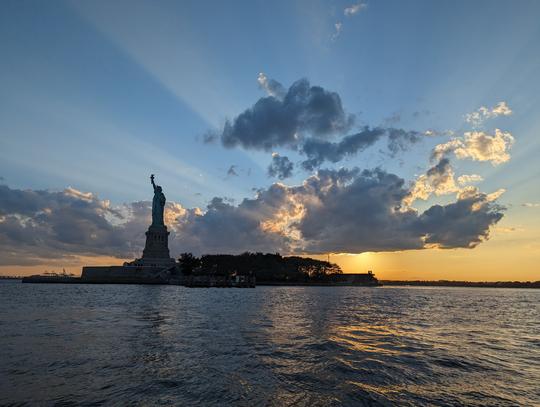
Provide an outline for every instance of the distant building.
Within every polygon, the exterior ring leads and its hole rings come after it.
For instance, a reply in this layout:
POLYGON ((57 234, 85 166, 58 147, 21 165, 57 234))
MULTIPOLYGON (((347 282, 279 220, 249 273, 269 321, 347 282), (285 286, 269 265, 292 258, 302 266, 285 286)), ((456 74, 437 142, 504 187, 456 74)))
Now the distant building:
POLYGON ((372 286, 376 286, 381 285, 377 278, 376 278, 371 270, 366 273, 350 273, 336 274, 332 276, 332 281, 337 285, 349 285, 372 286))

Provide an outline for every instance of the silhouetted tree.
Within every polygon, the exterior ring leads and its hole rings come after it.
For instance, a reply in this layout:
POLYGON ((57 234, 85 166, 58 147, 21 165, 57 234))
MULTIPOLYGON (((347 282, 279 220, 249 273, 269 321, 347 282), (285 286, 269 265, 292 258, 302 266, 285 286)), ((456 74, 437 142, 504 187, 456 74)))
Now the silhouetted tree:
POLYGON ((179 261, 185 268, 187 275, 191 272, 223 276, 256 274, 257 281, 264 282, 303 282, 316 281, 320 282, 329 281, 333 275, 342 273, 340 267, 336 264, 309 258, 296 256, 282 257, 279 253, 269 254, 245 252, 239 255, 225 255, 221 254, 211 255, 204 255, 199 259, 188 253, 184 253, 179 261))
POLYGON ((196 257, 191 253, 182 253, 179 258, 178 261, 180 264, 182 268, 182 272, 185 274, 192 274, 195 269, 200 266, 202 260, 196 257))

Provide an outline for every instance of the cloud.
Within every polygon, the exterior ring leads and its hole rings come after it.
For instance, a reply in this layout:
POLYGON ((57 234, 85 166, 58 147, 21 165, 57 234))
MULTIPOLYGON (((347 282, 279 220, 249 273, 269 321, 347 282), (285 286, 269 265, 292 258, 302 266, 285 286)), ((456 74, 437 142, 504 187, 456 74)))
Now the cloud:
POLYGON ((236 170, 236 165, 232 165, 228 168, 227 172, 227 176, 229 177, 231 176, 238 177, 238 174, 236 170))
POLYGON ((426 133, 422 133, 415 131, 410 131, 402 129, 396 128, 387 128, 386 132, 388 136, 388 141, 387 145, 389 150, 393 156, 402 151, 406 151, 411 145, 416 143, 420 141, 426 133))
POLYGON ((512 111, 504 101, 501 101, 495 106, 490 109, 484 106, 471 113, 465 115, 465 120, 469 123, 474 127, 479 127, 483 124, 485 120, 493 118, 500 116, 507 116, 512 114, 512 111))
POLYGON ((424 247, 436 246, 442 248, 473 248, 489 238, 489 229, 499 221, 503 216, 504 207, 493 203, 489 196, 476 190, 459 196, 457 201, 447 205, 434 205, 419 216, 416 226, 423 234, 424 247))
POLYGON ((269 151, 278 147, 295 150, 308 157, 301 164, 305 170, 312 171, 326 161, 334 163, 365 149, 375 143, 383 136, 387 138, 387 146, 391 156, 406 150, 413 144, 421 140, 424 136, 434 134, 430 132, 419 132, 390 127, 364 127, 357 133, 344 136, 354 123, 354 116, 346 113, 342 105, 340 95, 317 86, 311 86, 307 80, 302 79, 294 83, 286 92, 280 83, 267 77, 261 72, 258 79, 260 86, 265 89, 270 96, 259 99, 255 104, 231 121, 227 121, 221 134, 211 133, 206 139, 212 141, 219 138, 225 147, 230 148, 239 146, 248 149, 269 151))
MULTIPOLYGON (((502 218, 504 209, 495 202, 504 189, 487 195, 472 187, 467 187, 458 193, 456 202, 445 205, 434 205, 423 213, 402 204, 410 192, 402 178, 379 169, 361 171, 361 169, 321 170, 297 186, 288 186, 278 183, 257 191, 255 197, 242 200, 238 205, 219 197, 213 198, 204 211, 198 208, 187 209, 175 202, 167 202, 165 219, 170 231, 170 249, 173 256, 185 251, 197 253, 239 253, 247 250, 264 252, 301 253, 388 251, 434 247, 448 248, 463 247, 472 248, 489 237, 489 229, 502 218)), ((114 207, 94 194, 82 192, 72 188, 59 192, 11 189, 6 186, 0 186, 0 265, 45 264, 52 259, 72 259, 78 256, 114 256, 120 258, 135 258, 140 256, 145 240, 144 233, 150 223, 151 202, 135 202, 114 207)), ((432 171, 443 174, 448 172, 443 163, 432 171)))
POLYGON ((318 167, 326 161, 334 163, 338 162, 347 156, 351 156, 366 149, 374 144, 383 137, 388 137, 387 146, 392 156, 407 149, 410 145, 419 141, 422 139, 422 134, 415 131, 408 131, 401 129, 376 127, 372 128, 365 126, 361 131, 355 134, 347 136, 336 142, 327 141, 314 138, 306 139, 301 148, 300 152, 306 155, 307 159, 302 162, 302 167, 307 170, 312 170, 318 167))
POLYGON ((68 188, 61 192, 24 190, 12 189, 6 186, 0 186, 0 264, 34 264, 44 258, 67 258, 79 255, 111 255, 121 257, 135 255, 133 244, 138 238, 142 239, 145 235, 132 233, 135 225, 143 219, 136 213, 140 208, 141 203, 134 203, 122 209, 111 208, 109 201, 99 199, 94 194, 81 192, 73 188, 68 188))
POLYGON ((308 139, 304 142, 301 152, 307 156, 307 160, 302 163, 303 168, 307 170, 312 170, 316 168, 326 161, 335 163, 340 161, 346 156, 355 154, 374 144, 386 131, 381 128, 372 128, 365 127, 363 130, 355 134, 347 136, 338 142, 331 142, 314 138, 308 139))
POLYGON ((357 253, 367 251, 387 251, 422 248, 420 237, 414 229, 414 222, 418 216, 413 210, 399 211, 401 202, 407 193, 403 180, 395 175, 379 170, 351 171, 342 169, 338 172, 329 170, 320 170, 317 175, 310 177, 304 185, 302 196, 305 207, 305 214, 298 223, 298 228, 306 242, 305 247, 306 252, 342 252, 357 253))
POLYGON ((523 203, 522 205, 523 207, 532 208, 536 208, 540 207, 540 203, 536 203, 526 202, 528 203, 523 203))
MULTIPOLYGON (((500 196, 506 192, 506 189, 502 188, 501 188, 496 191, 492 193, 486 195, 486 199, 490 202, 496 201, 500 196)), ((476 191, 478 191, 479 190, 475 187, 471 187, 476 191)))
POLYGON ((434 149, 432 154, 432 158, 439 159, 450 153, 454 153, 458 159, 463 159, 469 158, 476 161, 490 161, 494 166, 505 162, 511 158, 508 152, 514 143, 514 138, 510 132, 504 132, 495 128, 495 134, 491 135, 482 131, 465 132, 463 138, 454 138, 446 143, 437 145, 434 149))
MULTIPOLYGON (((80 191, 74 188, 68 188, 59 192, 43 190, 26 190, 12 189, 7 186, 0 186, 0 265, 25 265, 46 264, 52 260, 61 261, 70 261, 82 256, 112 256, 121 259, 132 259, 140 256, 145 242, 145 232, 150 224, 152 203, 148 201, 140 201, 112 207, 109 201, 100 199, 94 194, 80 191)), ((171 225, 172 230, 180 224, 178 219, 187 217, 188 211, 178 203, 167 202, 164 215, 166 224, 171 225)), ((179 247, 170 247, 178 253, 179 247)))
POLYGON ((217 132, 213 130, 207 130, 202 136, 202 140, 204 144, 210 144, 216 142, 219 138, 220 134, 217 132))
POLYGON ((308 252, 346 252, 357 253, 365 251, 386 251, 416 249, 434 246, 443 248, 460 247, 472 248, 489 237, 489 228, 501 219, 503 208, 488 201, 488 196, 477 191, 461 197, 455 202, 445 206, 435 205, 420 215, 414 210, 401 207, 401 202, 410 193, 404 186, 404 180, 397 176, 380 170, 365 170, 357 173, 344 172, 348 177, 337 177, 335 172, 321 171, 306 184, 305 188, 309 198, 305 202, 305 214, 298 223, 298 227, 307 243, 305 247, 308 252))
POLYGON ((429 129, 423 132, 425 136, 435 137, 436 136, 450 136, 450 137, 454 136, 455 132, 452 130, 446 130, 442 131, 431 129, 429 129))
POLYGON ((354 123, 354 116, 346 113, 342 105, 340 95, 317 86, 311 86, 308 80, 302 79, 294 83, 286 92, 280 83, 267 78, 262 72, 258 79, 261 87, 265 89, 270 96, 261 98, 251 107, 231 121, 227 121, 221 134, 210 133, 205 139, 209 142, 219 138, 225 147, 230 148, 239 146, 248 149, 269 151, 278 147, 292 149, 308 156, 301 164, 305 170, 312 171, 326 161, 334 163, 365 149, 375 143, 383 136, 387 138, 387 146, 392 156, 405 150, 431 132, 424 133, 389 127, 363 127, 358 133, 344 136, 354 123))
MULTIPOLYGON (((436 165, 428 169, 426 173, 419 176, 412 185, 409 193, 405 198, 403 202, 406 206, 410 206, 416 199, 427 200, 433 193, 437 196, 445 195, 453 193, 458 193, 458 197, 463 197, 472 191, 476 194, 478 193, 478 188, 467 185, 468 184, 484 180, 480 175, 473 174, 469 175, 462 175, 457 178, 457 184, 453 169, 448 158, 441 158, 436 165)), ((493 193, 486 195, 486 199, 491 202, 497 199, 505 190, 501 189, 493 193)))
POLYGON ((282 180, 291 177, 293 173, 294 165, 289 159, 289 158, 285 156, 281 156, 277 153, 272 153, 272 161, 268 169, 268 175, 271 177, 277 177, 282 180))
POLYGON ((457 180, 460 185, 465 185, 471 183, 479 182, 483 181, 483 177, 479 175, 475 174, 472 174, 468 175, 467 174, 459 176, 457 180))
MULTIPOLYGON (((351 17, 355 15, 359 12, 367 7, 367 4, 359 2, 357 3, 352 5, 344 9, 344 15, 347 17, 351 17)), ((331 37, 331 40, 334 41, 339 37, 342 31, 343 27, 343 22, 339 21, 334 24, 334 28, 335 30, 331 37)))
POLYGON ((405 205, 410 206, 416 199, 426 200, 433 194, 438 196, 453 193, 460 191, 456 183, 453 170, 448 159, 443 157, 436 165, 427 170, 426 174, 419 176, 414 183, 409 193, 404 200, 405 205))
POLYGON ((219 137, 223 145, 228 148, 240 146, 246 149, 264 150, 269 151, 276 147, 284 147, 296 148, 306 133, 315 137, 326 138, 341 134, 349 130, 355 118, 345 112, 342 105, 341 99, 337 93, 328 91, 318 86, 312 86, 305 78, 295 82, 288 90, 282 99, 272 96, 261 98, 251 107, 231 121, 227 121, 219 137))
POLYGON ((453 170, 448 159, 444 158, 439 161, 439 163, 428 170, 426 174, 427 178, 430 179, 430 183, 433 187, 435 194, 440 195, 451 193, 457 191, 457 187, 455 183, 453 170))
POLYGON ((367 8, 367 4, 359 2, 359 3, 354 4, 344 9, 344 15, 348 17, 352 17, 353 16, 362 10, 366 8, 367 8))
POLYGON ((290 187, 280 184, 274 184, 266 190, 260 190, 255 198, 245 200, 237 206, 229 205, 217 199, 210 204, 206 212, 184 220, 177 233, 177 245, 194 251, 221 252, 240 252, 246 250, 279 250, 285 253, 300 252, 306 253, 384 251, 419 249, 431 247, 452 248, 461 247, 472 248, 489 237, 489 229, 502 218, 504 208, 494 203, 489 196, 473 188, 460 195, 456 202, 446 205, 435 205, 420 215, 415 209, 402 207, 402 201, 409 193, 402 178, 379 169, 362 171, 356 169, 321 170, 304 181, 303 185, 290 187))
POLYGON ((260 190, 254 199, 246 199, 237 206, 227 204, 215 197, 204 213, 184 218, 176 233, 177 245, 193 252, 240 252, 247 250, 318 253, 325 252, 351 252, 419 249, 423 247, 423 234, 418 228, 418 214, 412 209, 400 211, 401 200, 408 192, 401 177, 379 170, 367 171, 341 169, 343 170, 321 170, 298 187, 288 187, 281 184, 274 184, 266 190, 260 190))
MULTIPOLYGON (((45 264, 52 260, 72 260, 80 256, 112 256, 122 259, 136 258, 141 255, 145 240, 144 234, 151 222, 151 201, 135 202, 112 208, 107 201, 98 199, 94 194, 81 192, 72 188, 59 192, 10 189, 6 186, 0 186, 0 265, 22 265, 45 264)), ((274 224, 295 212, 284 186, 275 184, 263 191, 259 191, 255 199, 245 199, 237 206, 221 198, 213 198, 203 213, 199 208, 185 209, 179 203, 167 202, 165 210, 165 221, 171 233, 169 244, 172 256, 185 251, 200 253, 256 251, 288 251, 290 238, 284 235, 274 224)))
POLYGON ((289 216, 295 210, 286 187, 280 184, 274 184, 267 189, 259 192, 254 199, 245 199, 237 206, 225 202, 220 198, 214 198, 207 207, 205 212, 190 210, 175 229, 174 245, 184 251, 190 251, 198 254, 207 253, 240 253, 246 251, 279 252, 288 252, 290 245, 290 238, 282 233, 278 228, 271 228, 269 222, 276 219, 283 219, 285 215, 289 216))
POLYGON ((335 30, 331 37, 331 40, 334 41, 338 38, 341 33, 343 25, 343 23, 341 22, 337 22, 334 24, 334 28, 335 30))
POLYGON ((491 113, 492 117, 495 117, 501 115, 510 115, 514 112, 507 106, 506 102, 502 101, 497 104, 493 109, 492 107, 491 113))
POLYGON ((259 73, 257 81, 258 81, 260 87, 266 91, 269 96, 275 97, 282 100, 286 93, 286 91, 282 84, 277 81, 273 79, 268 79, 266 75, 263 72, 259 73))

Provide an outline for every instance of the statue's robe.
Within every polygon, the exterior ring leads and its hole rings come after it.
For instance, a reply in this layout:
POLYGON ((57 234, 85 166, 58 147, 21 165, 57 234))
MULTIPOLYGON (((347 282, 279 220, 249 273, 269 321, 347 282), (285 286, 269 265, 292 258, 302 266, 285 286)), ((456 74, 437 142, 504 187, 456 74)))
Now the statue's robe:
POLYGON ((155 191, 152 203, 152 225, 164 225, 164 208, 166 199, 163 193, 155 191))

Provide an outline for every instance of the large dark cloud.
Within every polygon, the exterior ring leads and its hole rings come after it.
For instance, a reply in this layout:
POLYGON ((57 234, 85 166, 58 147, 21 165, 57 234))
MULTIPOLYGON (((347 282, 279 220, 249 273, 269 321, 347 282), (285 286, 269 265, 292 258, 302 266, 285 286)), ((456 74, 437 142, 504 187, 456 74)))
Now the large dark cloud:
POLYGON ((266 190, 261 190, 255 199, 246 199, 238 206, 227 204, 220 199, 213 200, 205 213, 192 214, 177 231, 178 245, 199 252, 240 252, 247 250, 318 253, 337 252, 393 251, 397 250, 420 249, 433 246, 444 248, 471 248, 489 237, 489 229, 502 218, 504 208, 492 202, 489 196, 472 189, 460 195, 456 202, 446 205, 436 205, 421 214, 401 203, 410 193, 402 178, 379 169, 372 170, 342 169, 338 170, 319 170, 316 175, 309 177, 301 186, 291 187, 275 184, 266 190))
POLYGON ((288 90, 283 98, 276 96, 270 96, 259 99, 251 108, 246 110, 233 120, 226 122, 220 138, 224 146, 229 147, 241 146, 247 149, 254 149, 270 151, 274 147, 285 146, 295 148, 304 134, 325 138, 348 131, 353 122, 353 117, 344 111, 340 98, 337 93, 328 91, 318 86, 313 86, 304 78, 294 83, 288 90))
POLYGON ((371 146, 384 136, 387 140, 387 147, 392 156, 408 148, 422 138, 422 133, 390 127, 364 127, 357 134, 345 135, 354 123, 354 117, 346 113, 342 105, 340 96, 336 93, 328 91, 318 86, 313 86, 305 79, 298 80, 287 90, 278 82, 260 73, 258 81, 260 85, 270 95, 260 99, 251 107, 231 121, 227 121, 221 134, 212 133, 204 139, 209 142, 219 138, 224 146, 230 148, 239 146, 246 149, 251 149, 269 151, 277 147, 283 147, 297 150, 308 157, 301 163, 304 170, 313 171, 326 161, 336 163, 371 146))
POLYGON ((416 223, 417 230, 425 235, 425 245, 434 244, 442 248, 472 248, 488 238, 490 227, 502 219, 504 207, 490 202, 486 194, 475 192, 471 194, 462 194, 457 202, 442 206, 438 205, 432 206, 421 215, 416 223))
POLYGON ((302 162, 302 167, 307 170, 313 170, 317 168, 326 161, 337 163, 347 156, 356 154, 371 146, 383 137, 387 137, 387 146, 392 156, 407 149, 413 144, 421 140, 422 134, 415 131, 407 131, 402 129, 377 127, 373 128, 365 126, 361 131, 355 134, 344 137, 339 142, 334 142, 312 138, 306 140, 303 144, 301 150, 308 158, 302 162))
POLYGON ((268 175, 271 177, 276 177, 282 180, 291 177, 293 173, 294 165, 289 159, 289 158, 285 156, 281 156, 275 152, 272 156, 272 161, 268 168, 268 175))
POLYGON ((467 194, 461 194, 456 202, 444 206, 435 205, 420 215, 415 210, 401 206, 409 192, 401 178, 378 169, 353 172, 341 169, 341 173, 333 171, 319 171, 317 176, 311 178, 303 186, 304 193, 309 199, 305 199, 305 216, 296 224, 306 243, 305 247, 308 252, 346 252, 357 253, 367 251, 390 251, 423 248, 430 244, 444 248, 473 247, 489 237, 489 228, 503 217, 503 208, 491 202, 488 196, 473 189, 467 194))
POLYGON ((149 213, 148 203, 134 203, 124 207, 127 219, 117 210, 110 207, 107 201, 99 200, 95 195, 78 191, 72 188, 59 192, 10 189, 6 186, 0 186, 0 264, 35 264, 47 259, 68 259, 81 255, 106 255, 122 257, 131 257, 138 252, 144 237, 143 223, 147 223, 145 218, 141 218, 141 213, 149 213), (117 220, 117 226, 111 221, 117 220))
MULTIPOLYGON (((219 198, 213 198, 204 212, 197 209, 186 209, 169 201, 166 208, 166 221, 171 231, 170 246, 173 257, 186 250, 196 253, 237 253, 245 251, 281 252, 285 253, 304 252, 309 253, 383 251, 418 249, 434 246, 445 248, 472 248, 488 238, 490 227, 502 219, 504 208, 494 202, 494 195, 486 195, 471 187, 462 191, 455 202, 445 205, 435 205, 422 213, 401 204, 410 193, 402 178, 379 169, 371 170, 320 170, 299 186, 289 187, 278 183, 259 191, 254 198, 244 199, 238 206, 219 198)), ((0 265, 18 265, 46 263, 50 260, 64 259, 68 261, 81 255, 92 256, 106 255, 121 258, 134 258, 140 256, 144 241, 144 232, 150 223, 151 206, 149 202, 137 202, 114 208, 94 195, 69 188, 61 192, 19 190, 4 186, 0 188, 0 265)))
POLYGON ((379 170, 351 172, 341 169, 341 176, 337 171, 318 171, 317 177, 311 177, 304 187, 307 198, 314 196, 318 199, 306 199, 304 216, 297 226, 306 242, 306 251, 311 252, 348 252, 355 253, 367 251, 387 251, 422 248, 421 236, 414 226, 417 217, 416 211, 409 209, 400 212, 401 202, 408 192, 404 185, 404 180, 395 175, 379 170))

